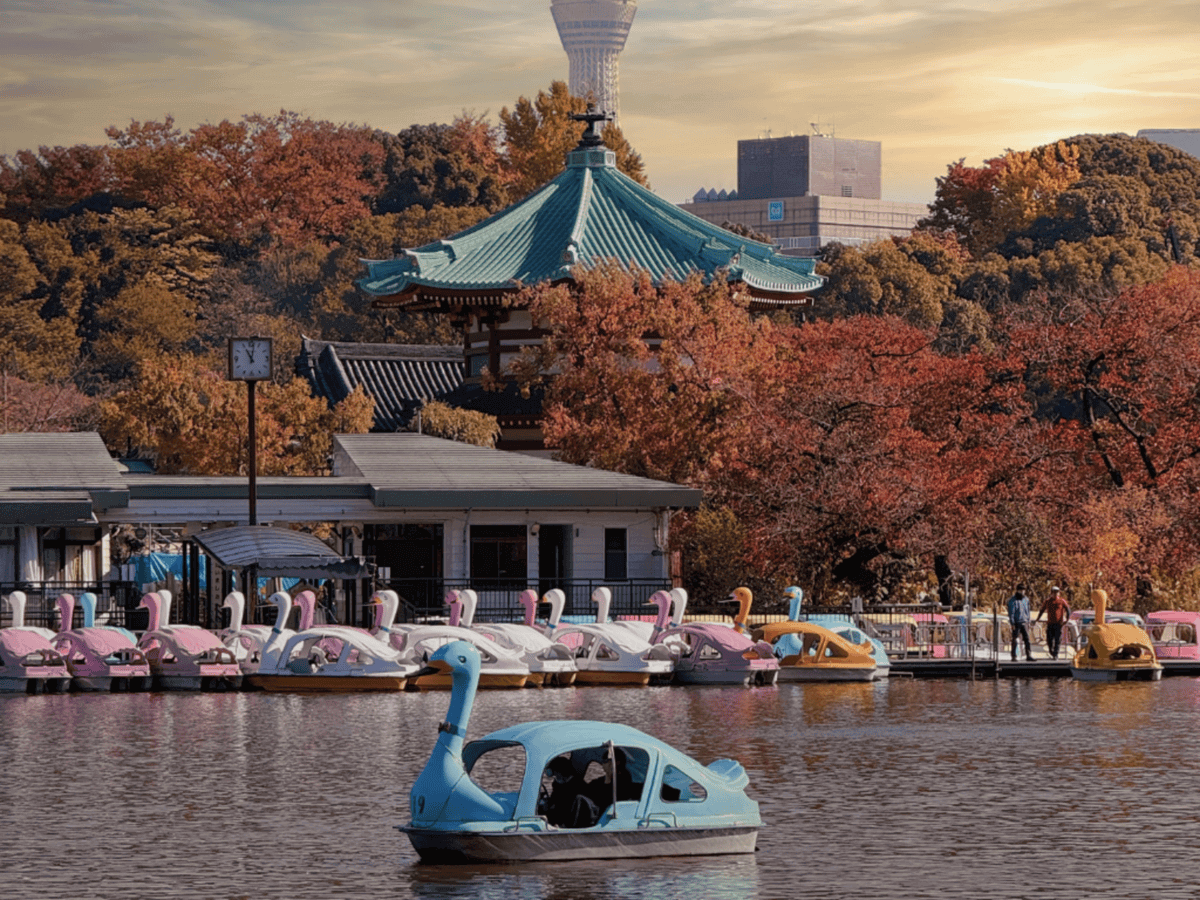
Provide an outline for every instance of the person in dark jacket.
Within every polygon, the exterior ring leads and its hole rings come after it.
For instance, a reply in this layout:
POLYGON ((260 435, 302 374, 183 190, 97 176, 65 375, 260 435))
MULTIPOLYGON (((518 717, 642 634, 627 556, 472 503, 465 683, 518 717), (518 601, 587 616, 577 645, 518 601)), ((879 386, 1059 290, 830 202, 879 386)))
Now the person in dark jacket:
POLYGON ((1029 634, 1030 614, 1030 601, 1026 594, 1024 585, 1018 585, 1014 593, 1007 601, 1007 610, 1012 631, 1011 650, 1012 660, 1017 661, 1018 637, 1023 639, 1025 656, 1028 661, 1032 661, 1031 647, 1029 634))

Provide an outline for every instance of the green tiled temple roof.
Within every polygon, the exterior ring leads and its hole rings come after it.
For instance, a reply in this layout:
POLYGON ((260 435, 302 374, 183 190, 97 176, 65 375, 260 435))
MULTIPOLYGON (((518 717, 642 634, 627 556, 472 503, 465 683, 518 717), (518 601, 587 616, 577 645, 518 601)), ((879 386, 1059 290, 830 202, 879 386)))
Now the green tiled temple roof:
POLYGON ((765 301, 788 305, 808 303, 805 294, 821 287, 823 279, 813 273, 814 260, 780 255, 769 245, 747 239, 698 218, 664 200, 616 170, 615 154, 602 146, 581 147, 569 153, 566 171, 521 201, 449 239, 405 251, 405 256, 383 261, 366 261, 368 275, 357 283, 364 291, 378 298, 390 298, 398 305, 418 302, 424 289, 432 293, 501 293, 540 282, 567 280, 575 263, 589 265, 608 259, 645 268, 656 281, 682 280, 695 270, 710 278, 724 268, 730 281, 743 282, 753 295, 765 301))

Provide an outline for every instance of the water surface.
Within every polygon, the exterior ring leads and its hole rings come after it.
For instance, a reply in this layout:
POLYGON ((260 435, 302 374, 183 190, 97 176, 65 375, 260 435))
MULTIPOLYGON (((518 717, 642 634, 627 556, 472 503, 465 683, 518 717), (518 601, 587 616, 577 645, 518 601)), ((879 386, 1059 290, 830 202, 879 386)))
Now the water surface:
POLYGON ((552 689, 481 693, 470 728, 471 737, 517 722, 545 718, 592 718, 624 722, 656 735, 704 762, 730 755, 746 767, 766 824, 754 856, 494 867, 425 867, 393 826, 407 820, 407 790, 426 759, 447 703, 447 694, 307 697, 258 693, 0 696, 0 883, 16 898, 423 898, 514 898, 580 900, 619 898, 968 898, 1191 897, 1200 892, 1200 768, 1193 750, 1200 713, 1200 680, 1174 677, 1157 684, 1084 684, 1065 679, 968 682, 898 679, 870 685, 783 685, 773 688, 552 689))

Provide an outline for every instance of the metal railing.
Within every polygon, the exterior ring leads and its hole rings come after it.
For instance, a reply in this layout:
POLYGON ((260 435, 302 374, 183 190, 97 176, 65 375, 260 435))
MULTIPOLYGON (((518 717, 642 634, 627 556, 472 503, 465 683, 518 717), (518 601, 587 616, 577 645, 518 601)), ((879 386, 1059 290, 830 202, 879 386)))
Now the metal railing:
POLYGON ((540 597, 552 588, 562 589, 567 598, 563 614, 564 618, 575 616, 595 617, 596 607, 590 598, 595 588, 606 587, 613 593, 609 616, 644 616, 654 611, 646 602, 655 591, 671 589, 670 581, 657 579, 614 581, 599 579, 574 579, 519 583, 510 579, 496 580, 434 578, 392 579, 377 582, 377 589, 387 588, 396 591, 401 599, 400 620, 443 619, 449 614, 443 600, 447 591, 470 588, 477 593, 479 600, 475 615, 476 621, 521 621, 524 613, 518 601, 519 594, 526 589, 535 589, 540 597))
MULTIPOLYGON (((112 625, 138 630, 145 629, 147 610, 137 608, 142 596, 137 583, 122 581, 101 581, 97 582, 0 582, 0 596, 6 597, 13 591, 20 590, 26 594, 25 625, 59 630, 56 600, 61 593, 71 593, 76 599, 73 627, 82 625, 83 617, 77 598, 84 592, 92 592, 97 596, 96 625, 112 625)), ((7 603, 0 603, 0 626, 6 627, 12 624, 12 615, 7 603)))

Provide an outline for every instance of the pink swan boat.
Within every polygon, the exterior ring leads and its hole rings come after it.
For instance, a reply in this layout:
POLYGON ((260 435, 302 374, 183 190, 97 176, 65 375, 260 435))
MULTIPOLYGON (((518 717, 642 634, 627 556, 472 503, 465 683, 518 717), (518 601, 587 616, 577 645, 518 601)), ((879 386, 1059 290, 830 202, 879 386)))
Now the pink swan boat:
POLYGON ((163 591, 144 595, 139 605, 149 610, 149 624, 138 645, 145 654, 158 687, 170 690, 214 690, 233 689, 240 686, 242 675, 234 654, 215 634, 197 626, 169 625, 170 593, 163 591))
POLYGON ((95 625, 95 595, 88 592, 81 595, 80 602, 84 615, 83 627, 72 628, 75 603, 73 595, 65 593, 59 595, 57 602, 62 630, 55 637, 54 646, 65 660, 73 679, 73 686, 80 690, 102 692, 147 690, 151 683, 151 671, 144 653, 136 644, 132 633, 122 628, 95 625))
MULTIPOLYGON (((686 591, 675 589, 669 594, 659 591, 660 614, 653 640, 669 647, 675 659, 675 679, 683 684, 739 684, 747 686, 761 686, 774 685, 778 679, 780 667, 772 646, 764 641, 756 642, 740 631, 721 623, 678 623, 667 628, 665 606, 686 604, 686 591)), ((683 617, 678 607, 672 621, 678 621, 683 617)), ((739 614, 744 623, 747 607, 739 614)))
POLYGON ((0 630, 0 693, 58 693, 69 689, 71 678, 66 664, 47 636, 52 633, 45 629, 24 626, 25 594, 19 590, 8 595, 8 600, 13 616, 13 625, 0 630))

